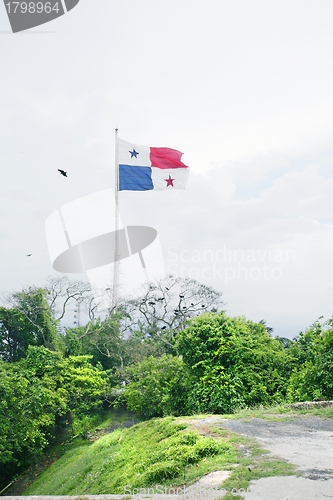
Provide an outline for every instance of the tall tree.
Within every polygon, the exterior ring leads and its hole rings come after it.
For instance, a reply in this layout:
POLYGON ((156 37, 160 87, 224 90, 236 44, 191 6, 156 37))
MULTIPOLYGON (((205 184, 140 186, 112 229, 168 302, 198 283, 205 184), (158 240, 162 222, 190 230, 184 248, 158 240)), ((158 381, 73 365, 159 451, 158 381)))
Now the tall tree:
POLYGON ((36 341, 35 336, 30 324, 23 314, 17 308, 10 308, 0 307, 0 355, 2 359, 11 362, 17 361, 24 356, 28 348, 29 344, 35 344, 36 341))
POLYGON ((58 346, 57 322, 53 317, 46 298, 46 293, 44 289, 35 287, 30 287, 20 292, 13 293, 7 300, 12 307, 8 308, 0 307, 0 344, 1 354, 3 358, 11 362, 16 361, 24 356, 29 345, 43 346, 55 350, 58 346))
POLYGON ((159 281, 147 284, 144 288, 141 296, 128 302, 134 310, 134 316, 141 328, 145 326, 148 335, 155 335, 163 342, 173 348, 175 337, 175 333, 180 330, 184 329, 188 320, 205 312, 215 312, 219 311, 224 303, 221 298, 222 293, 217 291, 210 287, 200 283, 193 279, 187 278, 177 278, 170 276, 159 281))
POLYGON ((61 275, 57 276, 49 276, 46 280, 45 290, 49 306, 55 318, 59 320, 63 318, 69 305, 74 304, 83 304, 88 312, 90 319, 93 319, 96 310, 98 306, 98 298, 94 294, 90 284, 79 280, 71 280, 65 275, 61 275))
POLYGON ((294 338, 287 350, 292 358, 294 365, 294 369, 289 381, 289 385, 288 396, 291 401, 304 401, 316 399, 333 399, 333 317, 324 322, 319 321, 324 317, 320 317, 316 322, 312 324, 309 328, 294 338))
POLYGON ((292 368, 287 355, 280 342, 272 338, 261 323, 257 324, 242 317, 229 317, 222 311, 220 314, 205 314, 191 320, 187 328, 178 333, 176 345, 178 353, 182 355, 184 362, 194 377, 192 398, 196 405, 193 409, 198 411, 221 412, 232 411, 235 407, 252 406, 260 404, 267 404, 284 399, 286 392, 288 379, 292 368))

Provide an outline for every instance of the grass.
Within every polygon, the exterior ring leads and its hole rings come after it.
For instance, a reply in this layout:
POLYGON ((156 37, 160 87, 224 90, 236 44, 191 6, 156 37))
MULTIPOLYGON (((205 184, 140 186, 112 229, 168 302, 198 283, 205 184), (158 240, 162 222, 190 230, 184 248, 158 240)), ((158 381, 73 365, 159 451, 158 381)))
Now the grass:
MULTIPOLYGON (((128 429, 119 429, 98 439, 94 443, 78 438, 68 445, 66 453, 52 463, 22 494, 27 495, 50 495, 129 494, 137 487, 136 493, 155 493, 163 491, 157 489, 157 485, 164 485, 162 489, 189 486, 209 472, 220 470, 230 470, 232 475, 222 484, 227 490, 224 500, 244 498, 236 493, 242 488, 247 490, 251 480, 272 476, 295 475, 293 466, 285 461, 272 458, 257 442, 235 434, 224 428, 208 424, 202 420, 207 417, 238 418, 263 418, 270 421, 294 420, 299 415, 316 415, 326 418, 333 418, 333 408, 320 408, 308 410, 295 410, 283 405, 240 410, 231 415, 198 415, 187 417, 169 417, 142 422, 128 429)), ((113 414, 98 427, 108 427, 114 418, 113 414)))
POLYGON ((319 416, 325 418, 333 418, 333 407, 305 409, 297 409, 291 408, 284 404, 268 406, 262 406, 255 408, 249 408, 237 410, 235 413, 223 415, 223 418, 237 419, 244 418, 242 419, 250 418, 262 418, 268 421, 283 421, 292 420, 300 415, 319 416))
POLYGON ((237 460, 238 452, 227 440, 201 436, 199 432, 189 429, 187 425, 172 417, 161 418, 140 423, 129 429, 119 429, 101 438, 93 443, 83 445, 69 451, 52 465, 29 487, 24 491, 25 495, 64 495, 100 494, 117 493, 123 494, 136 488, 156 488, 156 485, 175 486, 187 483, 191 483, 209 471, 227 467, 237 460))
POLYGON ((223 484, 223 488, 227 490, 226 494, 223 498, 224 500, 235 499, 242 499, 242 495, 237 495, 237 491, 243 489, 245 492, 250 485, 250 481, 259 479, 263 477, 297 475, 292 464, 266 455, 270 453, 254 440, 240 436, 231 432, 224 428, 218 427, 213 425, 209 428, 213 436, 220 435, 224 437, 228 436, 229 442, 234 444, 235 447, 239 449, 239 455, 237 467, 233 469, 230 476, 223 484))
POLYGON ((315 408, 308 410, 309 409, 303 410, 300 409, 294 410, 295 414, 308 415, 312 415, 319 416, 323 418, 333 418, 333 405, 332 407, 320 408, 315 408))
POLYGON ((33 484, 41 475, 67 452, 74 450, 88 444, 86 437, 90 434, 94 439, 103 434, 103 430, 112 425, 115 427, 121 427, 125 420, 133 418, 134 414, 122 408, 116 410, 112 408, 105 411, 102 411, 92 416, 87 416, 80 420, 76 420, 69 432, 61 444, 53 445, 46 449, 43 455, 30 465, 31 466, 20 474, 16 479, 12 487, 8 490, 9 494, 14 496, 21 495, 24 489, 33 484), (98 431, 96 437, 94 437, 94 431, 98 431))

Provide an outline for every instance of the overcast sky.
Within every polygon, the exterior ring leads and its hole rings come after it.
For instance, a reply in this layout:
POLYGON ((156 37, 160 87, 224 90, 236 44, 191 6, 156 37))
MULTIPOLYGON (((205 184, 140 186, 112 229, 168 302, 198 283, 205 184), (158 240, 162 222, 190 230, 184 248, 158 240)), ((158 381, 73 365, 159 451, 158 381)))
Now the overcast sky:
POLYGON ((113 186, 114 152, 114 129, 118 126, 121 139, 141 145, 171 147, 184 152, 183 160, 191 169, 186 191, 120 192, 120 208, 124 224, 150 226, 158 230, 166 272, 195 278, 221 291, 229 313, 256 321, 265 319, 276 335, 293 337, 323 314, 326 320, 333 314, 333 219, 332 215, 333 159, 333 65, 333 4, 331 0, 171 0, 164 2, 153 0, 81 0, 73 10, 52 22, 24 32, 12 34, 4 5, 0 5, 0 157, 1 167, 0 200, 0 293, 18 291, 29 285, 43 285, 46 276, 55 275, 47 246, 44 224, 48 216, 63 205, 113 186), (68 179, 59 175, 58 168, 68 171, 68 179))

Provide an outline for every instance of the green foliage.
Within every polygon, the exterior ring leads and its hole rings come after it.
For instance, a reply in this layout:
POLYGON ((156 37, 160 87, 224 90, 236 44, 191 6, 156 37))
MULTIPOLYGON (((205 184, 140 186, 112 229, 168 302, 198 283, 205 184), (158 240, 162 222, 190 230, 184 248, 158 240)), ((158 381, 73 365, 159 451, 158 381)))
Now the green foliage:
POLYGON ((171 414, 183 414, 181 391, 189 391, 190 383, 189 374, 180 358, 164 354, 161 358, 157 359, 151 357, 147 360, 132 367, 128 368, 126 374, 130 382, 127 386, 123 388, 123 392, 118 399, 118 404, 125 402, 130 410, 142 415, 146 418, 171 414))
MULTIPOLYGON (((187 430, 187 425, 177 422, 172 416, 162 419, 155 419, 141 423, 129 429, 119 429, 111 434, 104 436, 94 443, 67 453, 47 470, 34 484, 24 492, 28 495, 47 495, 55 492, 59 495, 103 494, 117 493, 124 494, 127 489, 156 487, 156 482, 160 484, 169 481, 181 483, 186 481, 186 477, 193 473, 192 466, 209 459, 215 460, 216 465, 219 461, 236 460, 230 444, 224 441, 200 436, 198 432, 187 430)), ((202 475, 195 466, 196 475, 202 475)))
POLYGON ((89 356, 70 357, 64 360, 59 353, 52 352, 42 346, 29 346, 26 358, 17 363, 7 363, 0 361, 0 462, 3 472, 2 480, 28 464, 32 456, 41 453, 48 443, 61 436, 66 428, 75 418, 88 413, 101 405, 103 394, 105 390, 105 381, 101 371, 91 366, 89 362, 89 356))
POLYGON ((280 342, 272 338, 262 324, 256 324, 243 318, 229 317, 223 311, 219 314, 204 314, 190 321, 189 326, 178 334, 176 338, 176 347, 193 376, 193 386, 188 396, 189 408, 193 412, 203 412, 222 413, 231 412, 236 408, 266 404, 281 401, 285 396, 288 377, 291 367, 289 359, 280 342))
POLYGON ((44 346, 53 350, 59 348, 60 344, 57 331, 57 323, 54 319, 46 299, 46 293, 42 288, 31 287, 18 293, 14 293, 11 297, 11 301, 15 306, 11 308, 0 307, 0 352, 2 359, 12 362, 17 361, 23 357, 27 351, 29 345, 44 346))
POLYGON ((312 325, 309 329, 299 335, 288 349, 293 357, 295 366, 289 382, 288 391, 288 398, 290 402, 312 400, 319 398, 333 399, 333 317, 322 324, 319 320, 312 325))
POLYGON ((54 319, 46 298, 46 293, 44 289, 35 287, 30 287, 21 292, 15 293, 12 297, 16 305, 16 306, 27 319, 35 330, 36 338, 36 345, 43 345, 50 349, 57 349, 57 331, 56 329, 57 323, 54 319))
POLYGON ((35 344, 36 341, 33 329, 31 327, 28 321, 19 310, 15 308, 9 309, 0 306, 0 350, 2 359, 12 362, 18 361, 20 359, 24 356, 29 344, 35 344))
POLYGON ((112 314, 103 321, 99 319, 89 323, 86 327, 68 328, 65 329, 64 343, 66 356, 86 354, 93 356, 91 362, 95 367, 99 363, 104 370, 113 370, 115 383, 121 382, 125 376, 125 368, 134 364, 146 360, 149 356, 159 357, 164 353, 167 347, 153 332, 148 332, 142 328, 133 332, 129 331, 123 332, 121 326, 122 312, 114 314, 112 314))
MULTIPOLYGON (((117 383, 121 389, 116 405, 126 403, 127 407, 145 418, 200 413, 232 413, 238 408, 251 408, 278 403, 309 400, 320 398, 333 399, 333 318, 322 324, 319 320, 292 341, 285 338, 274 339, 264 320, 254 323, 242 317, 229 317, 223 312, 200 313, 220 300, 220 294, 192 281, 182 283, 176 281, 166 288, 164 281, 157 286, 149 286, 143 299, 130 302, 121 309, 111 312, 107 318, 91 321, 84 327, 66 328, 64 335, 52 314, 44 289, 32 287, 11 296, 11 308, 0 307, 0 463, 2 474, 1 482, 5 482, 24 467, 50 443, 63 438, 69 428, 72 434, 83 434, 95 420, 102 402, 114 400, 114 387, 117 383)), ((160 439, 173 444, 173 454, 161 445, 155 448, 139 472, 132 463, 128 470, 147 483, 172 479, 175 473, 207 453, 214 455, 213 444, 200 442, 190 433, 179 433, 173 427, 170 435, 164 436, 169 424, 167 419, 161 426, 160 439)), ((105 454, 106 465, 94 470, 85 456, 81 457, 92 479, 103 475, 110 465, 105 454)), ((110 448, 124 451, 123 445, 110 440, 110 448)), ((111 466, 120 465, 116 454, 110 462, 111 466)), ((114 491, 118 491, 119 484, 114 478, 114 491)), ((68 483, 67 490, 75 490, 68 483)))

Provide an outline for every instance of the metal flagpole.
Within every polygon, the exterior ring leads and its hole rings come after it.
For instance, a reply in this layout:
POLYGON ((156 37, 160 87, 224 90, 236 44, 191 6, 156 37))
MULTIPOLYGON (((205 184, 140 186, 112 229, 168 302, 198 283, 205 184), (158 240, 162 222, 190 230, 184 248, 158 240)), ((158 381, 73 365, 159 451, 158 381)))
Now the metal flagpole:
POLYGON ((115 234, 115 244, 114 265, 113 288, 113 306, 116 307, 118 299, 119 275, 119 238, 118 234, 119 226, 118 212, 119 196, 119 172, 118 149, 118 130, 116 127, 115 132, 115 234))

